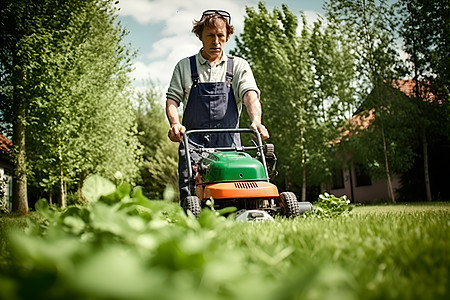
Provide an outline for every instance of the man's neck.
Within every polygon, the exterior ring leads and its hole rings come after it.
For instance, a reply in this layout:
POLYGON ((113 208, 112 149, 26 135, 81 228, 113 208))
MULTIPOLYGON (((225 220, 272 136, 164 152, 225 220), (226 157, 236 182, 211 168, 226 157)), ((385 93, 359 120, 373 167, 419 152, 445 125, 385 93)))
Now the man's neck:
POLYGON ((210 56, 202 49, 201 53, 202 57, 209 61, 210 65, 213 66, 221 61, 222 55, 223 57, 223 51, 220 55, 214 56, 210 56))

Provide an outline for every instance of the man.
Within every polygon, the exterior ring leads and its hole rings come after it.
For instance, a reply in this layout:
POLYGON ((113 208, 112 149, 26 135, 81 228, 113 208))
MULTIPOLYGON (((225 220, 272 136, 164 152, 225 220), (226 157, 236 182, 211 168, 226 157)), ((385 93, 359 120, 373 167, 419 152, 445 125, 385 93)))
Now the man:
MULTIPOLYGON (((227 128, 239 128, 239 117, 244 103, 251 121, 251 128, 259 132, 263 140, 269 137, 268 131, 261 123, 261 116, 262 112, 259 97, 260 92, 257 86, 249 65, 244 59, 225 55, 224 48, 226 43, 234 32, 234 28, 231 24, 231 17, 228 12, 220 10, 206 10, 199 21, 195 21, 192 31, 200 40, 203 46, 197 55, 183 59, 176 65, 167 94, 166 112, 170 125, 168 136, 172 142, 181 142, 183 133, 187 130, 194 129, 227 128), (181 125, 178 114, 178 108, 181 102, 184 106, 184 112, 181 125)), ((189 136, 189 147, 222 147, 240 145, 240 140, 238 134, 226 135, 221 134, 216 136, 210 135, 206 136, 196 135, 189 136)), ((179 178, 180 198, 182 202, 189 194, 189 188, 187 182, 187 169, 183 143, 179 149, 179 178)), ((193 156, 194 161, 198 161, 199 157, 193 156)), ((196 194, 190 191, 191 196, 196 194)))

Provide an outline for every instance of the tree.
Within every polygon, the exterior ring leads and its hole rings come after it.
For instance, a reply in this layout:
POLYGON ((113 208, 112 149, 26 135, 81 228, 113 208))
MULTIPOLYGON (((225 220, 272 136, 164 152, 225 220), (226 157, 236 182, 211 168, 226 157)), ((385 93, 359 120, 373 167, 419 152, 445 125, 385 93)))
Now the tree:
POLYGON ((441 126, 448 123, 448 101, 450 93, 449 85, 450 79, 450 8, 448 1, 434 0, 402 0, 400 4, 399 14, 401 15, 402 25, 399 29, 400 34, 404 42, 404 49, 409 55, 407 60, 410 73, 415 81, 414 92, 412 96, 420 112, 417 122, 419 126, 419 135, 422 146, 423 168, 424 172, 423 176, 424 180, 427 200, 432 201, 432 194, 430 180, 428 146, 430 138, 442 135, 449 137, 450 126, 441 126), (431 101, 434 97, 435 101, 431 101))
MULTIPOLYGON (((3 10, 7 30, 2 34, 2 75, 3 79, 1 106, 5 116, 11 116, 6 121, 12 122, 14 130, 22 134, 22 143, 19 135, 12 140, 17 148, 16 157, 28 163, 26 168, 20 163, 16 164, 16 178, 21 179, 19 175, 32 180, 31 185, 46 189, 50 194, 56 189, 60 206, 65 206, 68 185, 81 187, 84 179, 88 173, 99 173, 112 179, 115 173, 120 170, 124 179, 132 179, 137 173, 138 143, 134 126, 134 116, 129 100, 130 94, 126 92, 130 85, 127 74, 130 70, 130 53, 121 43, 124 32, 115 20, 115 9, 112 1, 86 0, 76 2, 49 0, 41 2, 22 0, 6 2, 7 9, 3 10), (17 70, 24 70, 21 75, 16 76, 17 70), (28 146, 25 153, 25 140, 28 146)), ((26 191, 21 193, 19 203, 26 202, 26 191)))
MULTIPOLYGON (((365 114, 375 107, 377 123, 376 130, 366 131, 365 134, 381 136, 381 147, 383 155, 383 163, 380 165, 379 161, 375 164, 383 167, 388 186, 389 195, 392 202, 395 202, 394 192, 392 186, 391 164, 392 160, 388 145, 393 142, 387 139, 389 127, 386 123, 392 112, 388 109, 392 106, 387 105, 384 85, 389 85, 401 74, 397 73, 400 60, 396 49, 395 22, 395 10, 386 0, 361 0, 357 1, 339 0, 332 0, 326 3, 326 9, 329 20, 342 28, 349 36, 356 53, 358 72, 359 95, 360 99, 366 99, 371 92, 370 100, 365 105, 365 114)), ((374 138, 366 140, 372 144, 371 150, 379 148, 374 142, 380 139, 374 138)), ((407 129, 406 127, 396 127, 407 129)))
POLYGON ((336 155, 337 148, 330 146, 330 141, 336 140, 340 134, 338 128, 349 119, 357 104, 355 95, 356 91, 355 78, 355 55, 347 36, 343 34, 340 28, 320 17, 313 25, 309 49, 308 51, 313 65, 314 82, 310 88, 313 92, 313 105, 312 110, 316 109, 316 123, 321 124, 319 134, 311 138, 315 147, 311 149, 311 164, 312 168, 317 168, 317 166, 324 166, 316 176, 315 182, 330 182, 334 170, 342 167, 342 160, 336 155), (321 143, 314 143, 314 141, 321 141, 321 143))
POLYGON ((347 152, 352 154, 354 163, 362 163, 366 168, 371 176, 375 178, 386 178, 386 166, 382 163, 386 161, 386 155, 389 155, 389 172, 396 174, 400 174, 408 169, 412 166, 415 155, 413 151, 415 147, 414 138, 417 127, 415 123, 417 114, 416 108, 410 99, 400 91, 389 84, 378 86, 368 95, 359 113, 354 116, 359 119, 365 119, 365 123, 351 128, 352 135, 347 141, 343 140, 343 148, 347 152))
POLYGON ((276 146, 280 172, 283 182, 278 179, 278 184, 284 184, 288 190, 293 187, 293 183, 300 181, 302 202, 306 200, 306 186, 321 183, 332 174, 328 163, 335 157, 327 143, 333 139, 334 130, 342 121, 342 112, 349 107, 343 103, 351 103, 354 99, 349 96, 350 80, 353 76, 352 63, 349 52, 339 35, 334 29, 324 29, 318 22, 312 30, 302 17, 302 29, 298 36, 298 22, 296 17, 284 4, 281 10, 275 8, 271 14, 261 1, 258 6, 259 12, 252 8, 247 8, 247 15, 244 21, 244 31, 236 40, 237 47, 235 53, 247 59, 251 65, 262 94, 262 102, 265 122, 271 133, 271 140, 276 146), (336 87, 346 87, 339 91, 336 87))
POLYGON ((136 120, 139 133, 139 140, 143 147, 143 162, 140 168, 140 181, 138 182, 143 188, 144 194, 151 198, 158 199, 162 199, 164 190, 170 186, 176 188, 178 184, 178 177, 177 168, 178 156, 177 145, 168 139, 167 134, 169 126, 165 115, 165 111, 162 104, 163 96, 161 92, 150 82, 145 91, 137 94, 136 120))
POLYGON ((27 112, 29 100, 30 87, 29 80, 31 65, 30 59, 34 53, 31 38, 36 29, 34 24, 39 17, 39 12, 34 13, 36 6, 32 1, 6 1, 2 3, 0 19, 2 23, 0 60, 1 64, 0 68, 1 74, 1 102, 2 116, 8 124, 12 124, 12 135, 15 171, 13 209, 24 214, 28 213, 25 138, 25 130, 27 123, 27 112))

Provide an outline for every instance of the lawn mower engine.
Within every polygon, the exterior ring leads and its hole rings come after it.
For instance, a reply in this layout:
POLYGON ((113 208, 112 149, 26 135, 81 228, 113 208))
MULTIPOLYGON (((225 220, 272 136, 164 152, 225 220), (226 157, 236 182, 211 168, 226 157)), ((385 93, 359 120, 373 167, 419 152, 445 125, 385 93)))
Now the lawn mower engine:
POLYGON ((273 145, 262 143, 259 133, 251 129, 242 129, 221 129, 195 130, 187 131, 184 136, 186 145, 189 134, 196 133, 210 134, 215 133, 252 133, 257 139, 253 146, 248 146, 217 148, 204 148, 190 149, 185 152, 194 151, 198 152, 201 158, 194 166, 190 166, 191 162, 187 156, 190 184, 195 185, 195 195, 188 196, 183 202, 183 206, 195 215, 200 212, 200 207, 205 204, 207 200, 213 198, 214 208, 219 209, 231 206, 235 207, 240 211, 239 215, 248 216, 248 220, 256 220, 268 218, 265 213, 274 214, 281 214, 287 216, 297 216, 306 210, 312 209, 312 205, 308 203, 308 209, 301 208, 294 193, 290 192, 279 193, 278 188, 270 182, 271 177, 276 175, 276 158, 273 145), (252 213, 242 214, 242 211, 252 211, 252 213), (272 166, 268 169, 267 164, 270 160, 272 166), (255 209, 261 213, 254 213, 255 209), (254 157, 249 153, 255 153, 254 157))

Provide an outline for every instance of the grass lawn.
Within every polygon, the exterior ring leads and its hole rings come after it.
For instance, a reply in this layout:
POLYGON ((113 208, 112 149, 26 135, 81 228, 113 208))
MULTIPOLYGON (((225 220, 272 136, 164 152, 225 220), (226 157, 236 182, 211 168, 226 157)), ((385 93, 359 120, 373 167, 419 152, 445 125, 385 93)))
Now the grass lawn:
POLYGON ((249 247, 248 260, 259 258, 260 264, 263 257, 276 257, 288 248, 292 253, 276 263, 284 265, 279 269, 291 271, 286 273, 292 282, 292 290, 283 290, 289 295, 289 299, 315 298, 321 299, 444 299, 449 295, 450 245, 450 203, 437 204, 365 206, 359 206, 354 209, 351 217, 327 219, 309 219, 281 220, 276 225, 264 224, 257 230, 247 225, 242 225, 227 238, 230 245, 249 247))
POLYGON ((5 235, 13 224, 23 228, 26 223, 23 217, 0 216, 1 249, 0 260, 3 264, 0 275, 0 298, 12 296, 22 299, 29 297, 56 299, 62 296, 77 299, 222 299, 450 299, 450 203, 428 203, 366 206, 356 206, 349 217, 278 219, 272 223, 239 223, 219 218, 210 213, 202 215, 198 220, 184 217, 175 206, 165 204, 146 212, 127 210, 126 214, 102 206, 59 215, 55 222, 49 222, 42 238, 42 228, 24 238, 14 239, 11 250, 5 243, 5 235), (22 288, 33 280, 35 284, 34 294, 21 292, 22 288), (15 255, 14 264, 9 263, 9 251, 15 255))

